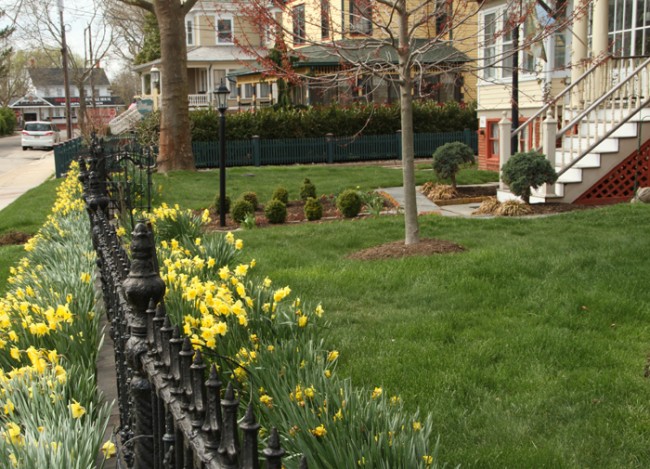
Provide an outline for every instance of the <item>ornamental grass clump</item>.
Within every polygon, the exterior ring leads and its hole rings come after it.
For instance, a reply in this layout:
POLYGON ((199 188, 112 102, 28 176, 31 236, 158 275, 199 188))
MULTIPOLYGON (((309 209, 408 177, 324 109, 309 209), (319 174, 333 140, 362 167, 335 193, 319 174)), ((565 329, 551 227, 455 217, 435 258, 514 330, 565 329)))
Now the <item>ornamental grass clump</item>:
POLYGON ((99 451, 111 406, 102 402, 96 387, 96 361, 100 338, 92 277, 95 266, 95 257, 88 232, 88 220, 81 194, 77 164, 73 163, 67 177, 58 189, 56 201, 46 222, 36 235, 25 246, 26 256, 10 269, 9 290, 0 300, 0 406, 3 411, 0 420, 0 467, 57 467, 83 468, 92 466, 99 451))
POLYGON ((436 183, 429 181, 422 186, 421 191, 426 196, 430 199, 435 200, 449 200, 457 197, 458 193, 454 187, 450 185, 436 183))
POLYGON ((529 205, 520 201, 516 200, 509 200, 502 203, 495 209, 494 214, 500 216, 517 216, 528 215, 532 213, 532 211, 529 205))
MULTIPOLYGON (((356 466, 402 468, 425 468, 435 463, 436 448, 430 446, 433 424, 430 417, 405 411, 401 399, 390 395, 379 387, 369 390, 356 388, 347 380, 335 375, 339 352, 328 347, 323 337, 327 325, 324 308, 319 304, 314 305, 293 296, 289 286, 274 286, 272 280, 254 276, 255 261, 239 262, 239 258, 224 264, 222 260, 213 262, 198 253, 195 244, 191 246, 165 244, 159 251, 162 266, 161 274, 167 285, 166 310, 208 362, 216 364, 224 377, 236 381, 241 402, 254 402, 262 429, 262 440, 272 426, 277 428, 288 456, 282 462, 289 468, 297 467, 302 454, 307 455, 311 467, 339 467, 356 466)), ((241 242, 230 233, 213 237, 236 251, 241 242)), ((198 245, 206 245, 208 237, 198 245)))

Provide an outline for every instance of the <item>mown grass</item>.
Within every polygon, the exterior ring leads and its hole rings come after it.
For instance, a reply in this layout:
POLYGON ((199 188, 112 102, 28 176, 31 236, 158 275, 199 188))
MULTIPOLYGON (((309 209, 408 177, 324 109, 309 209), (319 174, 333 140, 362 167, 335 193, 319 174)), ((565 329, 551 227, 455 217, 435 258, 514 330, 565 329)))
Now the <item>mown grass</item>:
MULTIPOLYGON (((11 204, 0 211, 0 235, 13 231, 20 231, 34 235, 43 224, 52 207, 54 201, 56 190, 61 181, 50 180, 27 192, 11 204)), ((9 246, 0 246, 0 295, 6 291, 6 280, 9 274, 9 268, 25 255, 22 246, 7 245, 9 246)))
MULTIPOLYGON (((332 324, 326 332, 328 342, 342 353, 339 375, 350 376, 356 386, 383 386, 387 394, 400 393, 408 406, 432 412, 441 440, 440 460, 467 467, 640 468, 650 466, 650 454, 647 450, 649 381, 643 376, 650 348, 650 296, 646 284, 650 269, 644 255, 650 248, 645 228, 650 221, 650 206, 621 205, 542 218, 514 219, 467 219, 420 216, 422 236, 451 240, 468 248, 463 253, 378 261, 355 261, 345 258, 350 252, 403 238, 403 219, 398 216, 275 227, 238 232, 245 242, 245 255, 257 260, 256 274, 273 278, 275 287, 289 285, 297 296, 314 304, 321 301, 332 324)), ((368 171, 355 182, 341 173, 321 174, 317 166, 281 168, 278 172, 255 168, 229 169, 233 191, 255 190, 263 201, 279 183, 296 192, 304 176, 313 179, 320 193, 338 193, 344 186, 400 185, 379 171, 368 171)), ((163 183, 165 201, 202 209, 219 187, 216 171, 156 176, 163 183)))
POLYGON ((246 241, 246 253, 258 261, 258 274, 271 276, 277 286, 289 285, 302 300, 322 301, 332 323, 327 339, 342 352, 342 374, 351 376, 355 384, 369 387, 383 385, 387 393, 399 393, 412 408, 418 406, 432 413, 442 440, 440 459, 467 467, 574 467, 594 468, 647 467, 650 463, 646 442, 650 426, 647 395, 650 383, 643 375, 650 344, 650 295, 644 282, 650 270, 644 255, 650 247, 644 228, 650 220, 650 207, 625 205, 535 219, 464 219, 421 216, 422 236, 449 239, 468 248, 465 253, 378 261, 355 261, 345 258, 349 253, 403 237, 402 218, 395 217, 268 228, 237 233, 246 241))
MULTIPOLYGON (((281 185, 289 191, 290 199, 299 199, 299 191, 304 179, 308 178, 315 184, 318 194, 337 194, 345 189, 358 187, 365 191, 385 187, 402 186, 401 162, 397 161, 381 165, 300 165, 281 167, 246 167, 228 168, 226 172, 226 183, 227 193, 233 201, 245 191, 255 191, 261 204, 271 199, 274 189, 281 185)), ((183 207, 195 209, 206 208, 212 204, 219 189, 219 174, 217 169, 208 171, 188 172, 182 171, 155 175, 154 182, 158 202, 172 204, 177 203, 183 207)), ((459 172, 458 184, 470 184, 498 181, 498 176, 495 172, 478 170, 472 167, 459 172)), ((416 183, 421 184, 430 180, 437 180, 430 163, 419 163, 416 172, 416 183)))

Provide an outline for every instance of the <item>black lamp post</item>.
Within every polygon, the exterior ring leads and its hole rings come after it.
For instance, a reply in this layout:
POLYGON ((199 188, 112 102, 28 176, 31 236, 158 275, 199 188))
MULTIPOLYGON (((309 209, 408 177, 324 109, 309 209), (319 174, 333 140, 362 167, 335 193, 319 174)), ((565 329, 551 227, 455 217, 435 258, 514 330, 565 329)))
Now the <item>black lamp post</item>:
POLYGON ((220 86, 212 92, 217 98, 217 108, 220 114, 219 138, 220 146, 219 173, 220 179, 219 204, 220 226, 225 228, 226 224, 226 154, 225 131, 225 126, 226 122, 225 117, 225 111, 228 109, 227 100, 230 91, 224 84, 222 79, 220 86))

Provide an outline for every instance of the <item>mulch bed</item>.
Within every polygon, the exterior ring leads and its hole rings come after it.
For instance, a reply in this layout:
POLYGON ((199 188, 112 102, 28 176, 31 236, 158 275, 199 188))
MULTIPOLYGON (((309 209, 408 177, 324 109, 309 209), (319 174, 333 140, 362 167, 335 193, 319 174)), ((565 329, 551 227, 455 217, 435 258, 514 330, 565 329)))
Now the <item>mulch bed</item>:
POLYGON ((419 243, 410 245, 405 245, 403 240, 396 241, 358 251, 348 256, 349 259, 360 260, 369 260, 392 259, 413 256, 425 256, 435 254, 441 254, 462 252, 466 249, 457 244, 448 241, 437 239, 421 239, 419 243))
POLYGON ((26 233, 22 232, 15 231, 11 231, 0 236, 0 246, 13 245, 18 245, 25 244, 32 236, 26 233))

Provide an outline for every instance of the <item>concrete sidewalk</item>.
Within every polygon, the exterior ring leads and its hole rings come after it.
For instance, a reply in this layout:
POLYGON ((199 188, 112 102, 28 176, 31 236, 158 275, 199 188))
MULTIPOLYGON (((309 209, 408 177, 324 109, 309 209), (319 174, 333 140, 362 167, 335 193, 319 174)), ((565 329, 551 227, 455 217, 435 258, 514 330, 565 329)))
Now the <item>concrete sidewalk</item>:
MULTIPOLYGON (((478 216, 471 214, 480 206, 480 202, 465 204, 439 206, 430 200, 420 192, 418 187, 416 191, 416 202, 418 214, 423 214, 432 213, 450 217, 464 217, 487 218, 491 218, 491 216, 480 215, 478 216)), ((404 202, 404 194, 403 187, 386 188, 378 189, 378 191, 382 191, 388 194, 403 208, 404 202)))
POLYGON ((0 175, 0 210, 4 209, 27 191, 43 183, 54 175, 54 153, 52 151, 45 153, 41 158, 36 159, 0 175))

